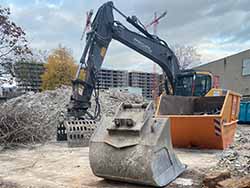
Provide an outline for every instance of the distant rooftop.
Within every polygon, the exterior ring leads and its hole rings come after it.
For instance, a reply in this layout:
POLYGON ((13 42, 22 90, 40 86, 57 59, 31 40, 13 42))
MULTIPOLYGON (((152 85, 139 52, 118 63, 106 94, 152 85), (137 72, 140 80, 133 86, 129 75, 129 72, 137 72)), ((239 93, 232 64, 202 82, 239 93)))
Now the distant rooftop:
POLYGON ((197 68, 211 63, 214 63, 221 60, 229 58, 233 56, 239 55, 243 53, 249 52, 250 54, 250 49, 249 49, 242 51, 228 56, 221 58, 220 58, 216 60, 214 60, 210 62, 198 65, 198 66, 193 67, 193 68, 197 68))

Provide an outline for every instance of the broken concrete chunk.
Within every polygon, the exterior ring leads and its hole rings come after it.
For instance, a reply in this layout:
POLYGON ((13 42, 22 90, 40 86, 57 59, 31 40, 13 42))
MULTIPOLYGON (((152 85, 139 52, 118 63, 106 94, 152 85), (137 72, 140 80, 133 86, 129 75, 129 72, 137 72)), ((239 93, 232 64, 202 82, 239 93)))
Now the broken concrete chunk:
POLYGON ((218 183, 219 184, 215 187, 218 188, 250 188, 250 177, 249 175, 241 178, 237 178, 227 179, 218 183))
POLYGON ((209 188, 216 188, 217 183, 223 180, 227 179, 231 177, 231 175, 229 171, 224 171, 220 172, 214 172, 207 174, 203 181, 204 185, 208 187, 209 188))
POLYGON ((175 184, 185 186, 190 186, 194 185, 194 183, 192 179, 182 178, 178 177, 180 178, 178 178, 172 183, 175 184))

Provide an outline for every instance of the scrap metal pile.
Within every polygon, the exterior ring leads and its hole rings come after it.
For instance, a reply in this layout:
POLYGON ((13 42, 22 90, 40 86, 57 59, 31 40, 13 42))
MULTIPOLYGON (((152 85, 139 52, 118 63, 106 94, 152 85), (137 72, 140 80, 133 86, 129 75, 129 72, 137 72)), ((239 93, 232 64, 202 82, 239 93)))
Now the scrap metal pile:
MULTIPOLYGON (((16 98, 10 100, 6 102, 0 106, 0 145, 11 147, 12 146, 16 146, 25 145, 31 143, 42 143, 51 140, 55 139, 56 133, 56 129, 59 115, 66 110, 66 106, 69 102, 69 100, 71 93, 71 87, 62 87, 52 91, 47 91, 39 93, 28 93, 16 98)), ((117 108, 121 102, 127 102, 138 103, 143 101, 143 97, 132 94, 129 94, 116 92, 116 93, 108 91, 101 91, 100 94, 100 99, 102 110, 102 116, 112 116, 117 108)))

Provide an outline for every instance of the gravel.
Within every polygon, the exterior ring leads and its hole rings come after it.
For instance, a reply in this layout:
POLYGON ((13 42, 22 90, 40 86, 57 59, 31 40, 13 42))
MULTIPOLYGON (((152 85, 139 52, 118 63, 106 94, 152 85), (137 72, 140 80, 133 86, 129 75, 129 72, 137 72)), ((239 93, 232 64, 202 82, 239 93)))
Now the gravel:
POLYGON ((218 156, 220 159, 218 163, 218 168, 226 168, 230 171, 233 176, 244 176, 250 174, 250 134, 249 129, 250 131, 250 125, 238 125, 237 132, 235 136, 235 140, 233 144, 227 149, 225 150, 218 156))

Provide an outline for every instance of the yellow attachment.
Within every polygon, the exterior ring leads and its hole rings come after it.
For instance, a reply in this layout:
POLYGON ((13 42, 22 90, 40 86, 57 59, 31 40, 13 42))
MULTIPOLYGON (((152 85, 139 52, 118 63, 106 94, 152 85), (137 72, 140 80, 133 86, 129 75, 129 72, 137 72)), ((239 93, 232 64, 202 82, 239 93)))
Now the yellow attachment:
POLYGON ((102 47, 101 50, 101 55, 103 59, 105 55, 106 54, 106 50, 108 50, 104 47, 102 47))

